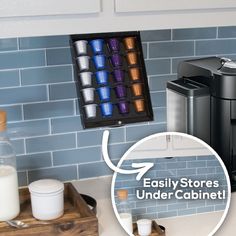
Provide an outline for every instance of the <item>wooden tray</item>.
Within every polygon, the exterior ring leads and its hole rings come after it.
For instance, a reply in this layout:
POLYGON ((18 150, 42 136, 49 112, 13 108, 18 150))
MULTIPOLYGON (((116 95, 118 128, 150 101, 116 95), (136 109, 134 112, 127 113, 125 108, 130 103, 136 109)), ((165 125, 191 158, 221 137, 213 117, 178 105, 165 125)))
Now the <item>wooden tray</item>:
MULTIPOLYGON (((151 232, 150 236, 163 236, 167 235, 165 233, 165 227, 161 226, 160 224, 160 226, 155 222, 157 221, 152 221, 152 234, 151 232)), ((139 236, 138 232, 137 225, 136 223, 133 224, 134 234, 135 236, 139 236)))
POLYGON ((35 219, 32 215, 30 200, 30 194, 28 188, 20 189, 20 193, 21 211, 20 215, 15 220, 21 220, 30 225, 30 227, 21 229, 16 229, 9 226, 4 222, 0 222, 0 235, 3 236, 32 236, 30 235, 37 236, 54 236, 60 235, 67 236, 98 236, 98 220, 95 215, 90 209, 84 200, 71 183, 65 184, 64 199, 64 215, 56 220, 48 221, 43 221, 48 224, 39 224, 40 222, 35 219))

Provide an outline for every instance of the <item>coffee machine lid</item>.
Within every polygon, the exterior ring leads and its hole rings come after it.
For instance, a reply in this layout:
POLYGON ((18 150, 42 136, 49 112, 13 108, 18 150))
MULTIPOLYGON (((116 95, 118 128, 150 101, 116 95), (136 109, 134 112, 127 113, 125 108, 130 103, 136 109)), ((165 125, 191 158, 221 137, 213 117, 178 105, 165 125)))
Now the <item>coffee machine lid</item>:
POLYGON ((223 74, 226 75, 235 75, 236 73, 236 62, 234 61, 228 60, 226 61, 225 61, 219 71, 223 74))

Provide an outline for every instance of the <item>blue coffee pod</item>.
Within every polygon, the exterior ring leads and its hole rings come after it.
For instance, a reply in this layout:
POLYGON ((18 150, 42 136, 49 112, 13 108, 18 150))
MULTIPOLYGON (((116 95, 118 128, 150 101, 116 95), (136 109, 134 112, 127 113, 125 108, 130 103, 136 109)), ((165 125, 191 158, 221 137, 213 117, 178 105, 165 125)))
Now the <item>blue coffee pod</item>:
POLYGON ((110 101, 111 96, 110 87, 101 87, 97 89, 99 97, 101 101, 110 101))
POLYGON ((104 103, 100 104, 100 105, 102 116, 107 117, 113 116, 112 115, 113 111, 113 107, 112 103, 108 102, 104 103))
POLYGON ((92 40, 89 42, 93 51, 94 54, 101 54, 103 52, 103 48, 104 40, 102 39, 96 39, 92 40))
POLYGON ((109 75, 108 77, 108 72, 104 70, 100 71, 98 71, 95 73, 96 79, 98 85, 107 85, 108 83, 108 79, 109 75))
POLYGON ((95 55, 97 56, 93 56, 93 59, 92 57, 96 70, 104 69, 105 67, 105 56, 103 55, 95 55))

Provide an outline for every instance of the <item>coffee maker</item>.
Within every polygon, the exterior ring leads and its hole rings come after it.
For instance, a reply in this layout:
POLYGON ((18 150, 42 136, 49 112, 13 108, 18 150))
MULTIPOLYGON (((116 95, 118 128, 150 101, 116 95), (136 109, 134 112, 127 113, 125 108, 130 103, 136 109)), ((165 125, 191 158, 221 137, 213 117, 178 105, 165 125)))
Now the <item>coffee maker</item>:
POLYGON ((201 139, 207 143, 217 152, 224 162, 230 176, 232 191, 236 191, 236 63, 226 58, 210 57, 206 58, 184 61, 179 64, 178 71, 178 80, 167 82, 167 127, 168 131, 172 131, 188 133, 201 139))

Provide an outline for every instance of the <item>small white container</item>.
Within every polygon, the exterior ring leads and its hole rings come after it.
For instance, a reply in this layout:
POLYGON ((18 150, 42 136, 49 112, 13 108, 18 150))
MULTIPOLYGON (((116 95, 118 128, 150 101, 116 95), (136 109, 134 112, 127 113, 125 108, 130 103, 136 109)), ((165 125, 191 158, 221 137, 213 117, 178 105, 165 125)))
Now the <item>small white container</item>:
POLYGON ((62 216, 64 212, 64 184, 61 182, 57 180, 51 179, 43 179, 31 183, 28 187, 31 195, 31 199, 32 213, 35 218, 41 220, 52 220, 58 218, 62 216))
POLYGON ((83 55, 87 54, 87 43, 89 43, 85 40, 80 40, 78 41, 77 41, 74 43, 77 55, 80 56, 78 55, 83 55))
POLYGON ((149 236, 151 233, 152 225, 152 221, 148 219, 141 219, 137 221, 138 230, 138 234, 141 236, 149 236))
POLYGON ((96 116, 96 110, 97 104, 89 104, 84 106, 86 117, 86 118, 90 119, 88 118, 95 118, 96 116))
POLYGON ((80 56, 76 58, 76 60, 80 70, 82 71, 83 70, 88 70, 89 68, 89 61, 90 57, 88 56, 80 56))
POLYGON ((90 103, 94 102, 94 93, 95 89, 93 88, 86 88, 81 90, 83 97, 85 103, 90 103))
POLYGON ((92 85, 92 73, 90 72, 84 72, 80 73, 80 79, 83 87, 90 86, 92 85))

